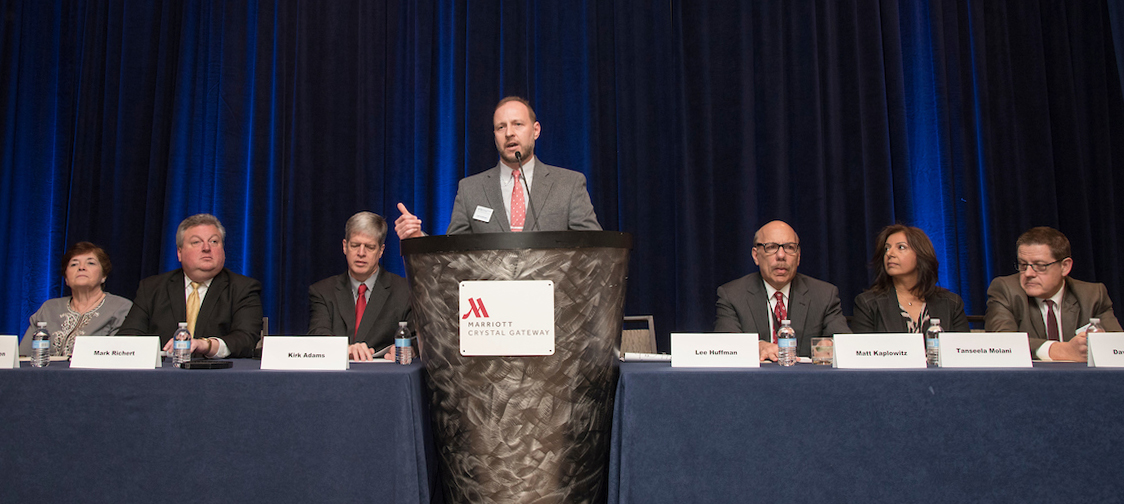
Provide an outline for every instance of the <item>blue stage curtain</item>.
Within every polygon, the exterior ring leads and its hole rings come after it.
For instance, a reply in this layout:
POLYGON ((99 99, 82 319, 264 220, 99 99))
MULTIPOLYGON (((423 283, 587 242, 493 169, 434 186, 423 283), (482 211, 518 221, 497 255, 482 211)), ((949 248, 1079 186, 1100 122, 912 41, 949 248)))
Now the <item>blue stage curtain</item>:
MULTIPOLYGON (((1117 233, 1124 200, 1124 110, 1120 71, 1120 7, 1109 2, 903 0, 896 2, 763 0, 702 2, 366 1, 129 2, 0 0, 0 222, 7 238, 0 278, 0 332, 21 333, 41 301, 64 293, 57 259, 68 246, 82 239, 103 245, 115 262, 107 290, 131 298, 141 278, 177 267, 173 231, 182 217, 199 212, 215 213, 227 226, 227 266, 263 281, 265 310, 274 333, 303 333, 307 324, 307 285, 345 270, 340 243, 346 217, 369 209, 394 221, 400 201, 420 216, 428 233, 443 234, 458 180, 496 164, 491 128, 492 107, 503 95, 522 94, 534 104, 543 128, 536 152, 544 162, 583 171, 603 227, 635 235, 626 312, 655 314, 665 348, 667 331, 711 331, 716 286, 755 270, 751 255, 754 229, 772 218, 789 220, 802 238, 801 272, 836 283, 848 313, 853 298, 868 285, 872 238, 881 227, 898 221, 921 226, 933 238, 941 264, 941 284, 965 297, 970 313, 983 314, 990 278, 1013 272, 1014 239, 1032 225, 1058 226, 1074 242, 1074 277, 1105 282, 1120 300, 1124 238, 1117 233)), ((403 272, 397 238, 391 236, 382 263, 390 272, 403 272)))

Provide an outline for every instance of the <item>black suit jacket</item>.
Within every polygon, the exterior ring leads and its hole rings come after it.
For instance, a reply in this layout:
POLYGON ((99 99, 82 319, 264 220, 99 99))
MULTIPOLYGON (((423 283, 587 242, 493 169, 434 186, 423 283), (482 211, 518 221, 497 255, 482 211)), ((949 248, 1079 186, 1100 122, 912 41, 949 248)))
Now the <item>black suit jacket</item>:
MULTIPOLYGON (((193 336, 198 338, 217 337, 224 341, 232 357, 253 357, 253 352, 262 332, 262 321, 261 284, 257 280, 234 273, 225 268, 212 280, 201 306, 193 336)), ((123 335, 159 335, 162 345, 168 341, 178 327, 178 323, 186 321, 186 301, 183 269, 176 270, 146 278, 140 282, 134 303, 118 334, 123 335)))
MULTIPOLYGON (((985 330, 992 332, 1027 332, 1032 358, 1037 358, 1035 352, 1047 339, 1047 333, 1043 320, 1042 312, 1036 300, 1027 295, 1019 283, 1019 273, 995 278, 989 287, 987 309, 985 316, 985 330)), ((1102 326, 1109 332, 1122 332, 1121 325, 1115 316, 1106 287, 1100 283, 1085 282, 1065 277, 1065 291, 1060 308, 1062 324, 1060 328, 1062 340, 1067 341, 1073 337, 1077 329, 1088 323, 1090 318, 1100 318, 1102 326)))
MULTIPOLYGON (((788 315, 798 339, 798 356, 810 356, 810 338, 851 332, 842 313, 838 290, 834 285, 798 273, 792 281, 789 294, 788 315)), ((771 341, 770 322, 771 312, 769 308, 767 293, 761 273, 757 272, 727 283, 718 288, 717 314, 715 326, 715 332, 757 333, 761 340, 771 341)))
MULTIPOLYGON (((850 325, 852 330, 858 333, 907 333, 907 324, 902 315, 895 292, 891 290, 879 294, 869 290, 856 297, 853 318, 850 325)), ((964 305, 960 296, 945 289, 941 289, 927 301, 927 308, 930 318, 940 319, 942 329, 951 332, 970 332, 970 327, 965 314, 964 305)))
POLYGON ((406 321, 411 313, 408 284, 404 278, 383 269, 378 272, 374 287, 371 291, 357 335, 355 329, 355 303, 351 289, 349 275, 345 273, 319 281, 309 287, 310 317, 308 335, 347 335, 351 343, 366 342, 371 349, 379 350, 392 344, 400 321, 406 321))

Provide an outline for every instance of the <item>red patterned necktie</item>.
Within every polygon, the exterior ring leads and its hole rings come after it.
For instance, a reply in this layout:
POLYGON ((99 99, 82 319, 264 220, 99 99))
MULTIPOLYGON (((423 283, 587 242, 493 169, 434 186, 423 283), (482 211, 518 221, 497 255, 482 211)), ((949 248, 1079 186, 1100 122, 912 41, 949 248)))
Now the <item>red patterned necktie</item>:
POLYGON ((519 179, 521 174, 519 168, 512 171, 514 186, 511 197, 511 232, 522 232, 524 225, 526 211, 524 189, 519 179))
POLYGON ((774 314, 776 318, 774 326, 772 343, 777 343, 777 331, 780 326, 780 321, 788 319, 787 311, 784 303, 783 294, 781 291, 776 291, 774 295, 776 302, 774 309, 774 314))
POLYGON ((364 313, 367 302, 365 295, 367 288, 366 284, 361 284, 358 289, 358 296, 356 300, 355 317, 355 335, 358 336, 358 329, 364 313))
POLYGON ((1057 322, 1057 318, 1054 309, 1055 303, 1051 300, 1045 300, 1044 303, 1047 307, 1047 325, 1048 339, 1052 341, 1061 341, 1059 328, 1057 322))

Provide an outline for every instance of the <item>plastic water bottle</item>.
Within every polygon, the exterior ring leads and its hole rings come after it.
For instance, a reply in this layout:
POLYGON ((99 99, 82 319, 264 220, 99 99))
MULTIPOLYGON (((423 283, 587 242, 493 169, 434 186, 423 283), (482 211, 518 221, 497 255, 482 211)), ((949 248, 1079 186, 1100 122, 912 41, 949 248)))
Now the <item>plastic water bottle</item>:
POLYGON ((180 322, 176 331, 173 336, 172 362, 175 367, 181 367, 182 364, 191 360, 191 344, 192 336, 190 332, 187 328, 187 322, 180 322))
POLYGON ((934 318, 930 318, 930 325, 926 331, 925 342, 926 340, 926 356, 928 365, 939 366, 939 360, 940 334, 943 330, 940 325, 940 319, 934 318))
POLYGON ((797 342, 795 330, 791 326, 790 320, 781 320, 781 327, 777 330, 778 350, 778 363, 782 366, 794 366, 799 360, 797 353, 797 342))
POLYGON ((1086 330, 1086 338, 1089 334, 1096 333, 1101 333, 1106 332, 1101 323, 1100 318, 1089 318, 1089 324, 1086 330))
POLYGON ((37 328, 32 337, 32 348, 30 358, 31 367, 47 367, 50 363, 50 344, 51 346, 50 334, 46 328, 47 322, 37 322, 37 328))
POLYGON ((410 336, 410 332, 405 321, 400 321, 398 330, 395 337, 395 359, 398 364, 405 365, 411 364, 413 356, 413 350, 411 346, 410 336))
MULTIPOLYGON (((1087 346, 1089 342, 1089 336, 1095 333, 1102 333, 1106 332, 1104 328, 1101 324, 1100 318, 1090 318, 1089 324, 1085 332, 1087 338, 1086 342, 1087 346)), ((1087 362, 1088 360, 1088 354, 1087 356, 1087 362)))

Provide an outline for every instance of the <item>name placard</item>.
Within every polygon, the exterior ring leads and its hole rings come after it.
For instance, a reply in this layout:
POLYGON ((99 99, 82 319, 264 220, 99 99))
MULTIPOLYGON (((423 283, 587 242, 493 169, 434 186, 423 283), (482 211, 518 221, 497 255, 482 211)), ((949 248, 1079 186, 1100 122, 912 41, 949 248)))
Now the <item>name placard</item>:
POLYGON ((160 338, 156 336, 89 336, 75 336, 70 368, 102 369, 154 369, 159 367, 160 338))
POLYGON ((553 355, 555 351, 554 286, 552 281, 466 281, 460 282, 459 296, 460 316, 460 351, 463 356, 508 356, 553 355))
POLYGON ((671 333, 671 357, 672 367, 709 367, 754 368, 760 367, 760 354, 757 334, 745 333, 671 333))
POLYGON ((19 367, 18 352, 18 336, 14 335, 0 335, 0 369, 11 369, 19 367))
POLYGON ((349 369, 348 353, 347 349, 349 338, 345 336, 263 336, 261 369, 266 370, 345 370, 349 369))
POLYGON ((1124 367, 1124 333, 1118 332, 1112 332, 1110 333, 1098 333, 1088 334, 1088 348, 1087 361, 1089 367, 1124 367))
POLYGON ((879 333, 877 334, 834 334, 834 356, 833 367, 853 369, 896 369, 927 368, 923 335, 916 333, 879 333))
POLYGON ((1026 333, 966 333, 942 332, 940 338, 940 367, 955 368, 1032 368, 1030 352, 1026 333))

